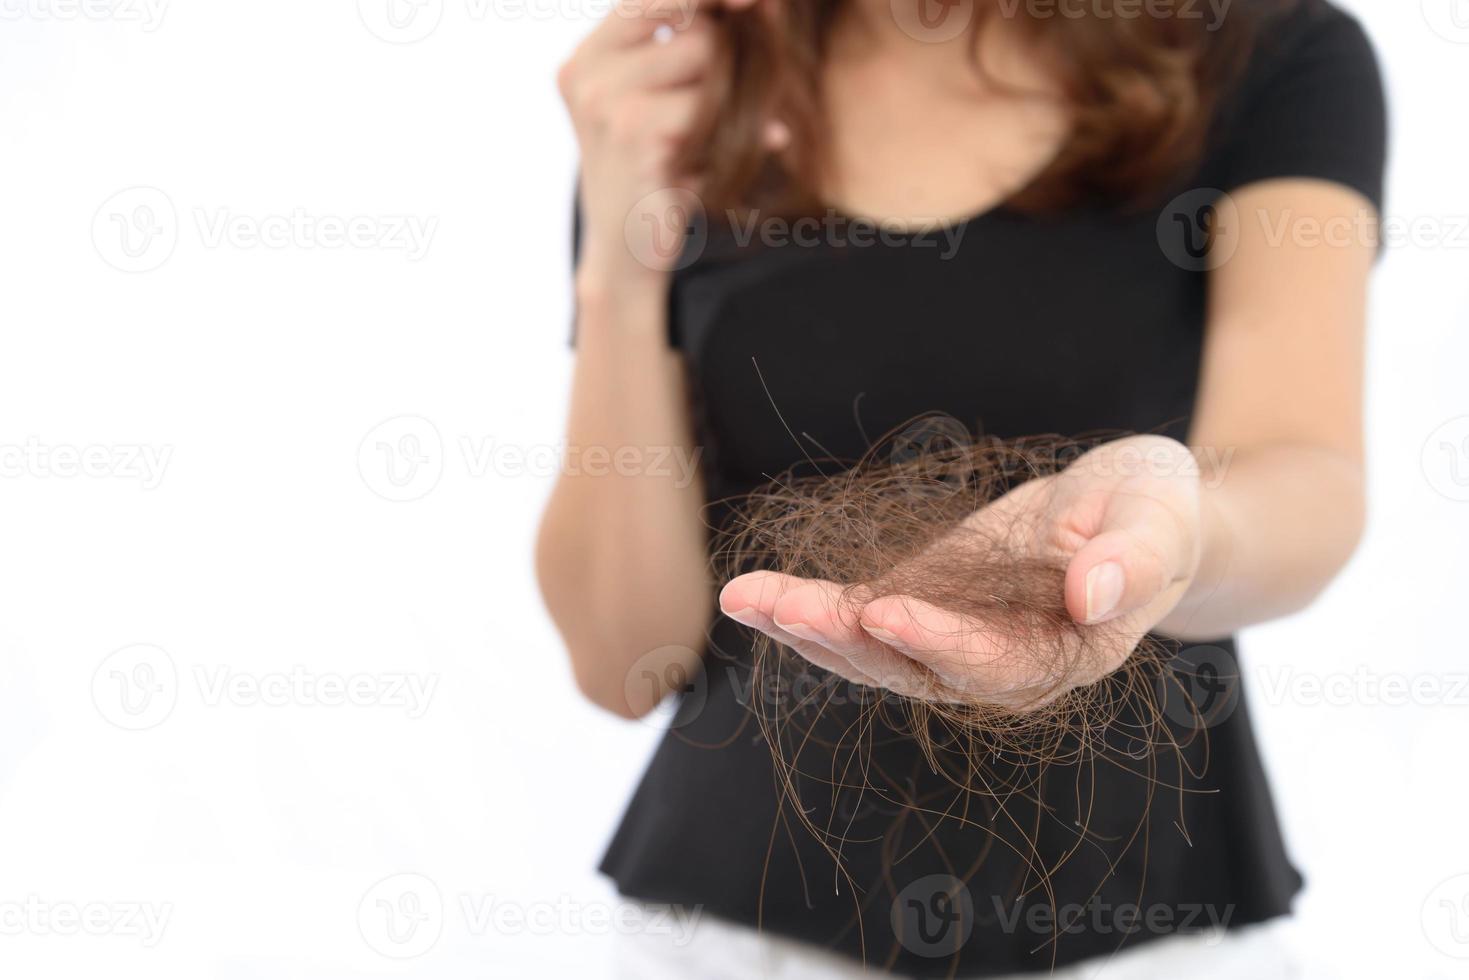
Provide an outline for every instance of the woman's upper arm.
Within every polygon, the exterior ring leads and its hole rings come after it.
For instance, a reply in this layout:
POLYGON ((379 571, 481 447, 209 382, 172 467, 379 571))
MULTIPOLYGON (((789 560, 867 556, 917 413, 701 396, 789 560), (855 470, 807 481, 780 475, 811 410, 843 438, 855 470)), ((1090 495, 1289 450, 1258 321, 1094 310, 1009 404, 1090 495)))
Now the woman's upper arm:
POLYGON ((1216 210, 1215 243, 1229 255, 1211 273, 1200 391, 1190 438, 1195 444, 1236 449, 1254 445, 1301 444, 1334 450, 1357 460, 1361 454, 1363 360, 1367 283, 1377 250, 1377 210, 1361 193, 1334 182, 1308 178, 1284 178, 1255 183, 1226 196, 1216 210))
POLYGON ((1363 357, 1367 282, 1376 254, 1386 155, 1387 112, 1380 71, 1372 44, 1358 21, 1329 3, 1309 3, 1274 27, 1228 116, 1217 186, 1225 191, 1214 210, 1214 232, 1201 385, 1190 438, 1198 444, 1242 448, 1253 445, 1300 444, 1337 451, 1356 461, 1361 455, 1363 357))

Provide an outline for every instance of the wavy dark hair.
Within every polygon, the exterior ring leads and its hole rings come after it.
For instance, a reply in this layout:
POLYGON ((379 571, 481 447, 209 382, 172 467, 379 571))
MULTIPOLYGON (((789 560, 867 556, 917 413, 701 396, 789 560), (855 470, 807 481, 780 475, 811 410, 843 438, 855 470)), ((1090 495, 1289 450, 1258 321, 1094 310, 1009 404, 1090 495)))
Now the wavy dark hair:
MULTIPOLYGON (((1046 51, 1070 122, 1069 136, 1049 166, 1004 203, 1021 210, 1053 210, 1089 201, 1144 205, 1202 157, 1219 104, 1249 57, 1262 18, 1299 0, 1236 0, 1216 23, 1178 11, 1155 16, 1119 0, 1089 0, 1076 11, 1039 16, 1028 0, 952 0, 968 15, 976 71, 983 72, 977 38, 997 18, 1013 19, 1027 39, 1046 51)), ((681 153, 680 172, 702 174, 704 203, 722 209, 762 208, 789 213, 821 211, 820 185, 828 164, 820 75, 832 23, 851 0, 760 3, 747 10, 719 13, 721 44, 701 116, 681 153), (772 118, 785 123, 791 137, 785 149, 772 153, 761 136, 772 118)), ((932 0, 893 0, 918 6, 932 0)))

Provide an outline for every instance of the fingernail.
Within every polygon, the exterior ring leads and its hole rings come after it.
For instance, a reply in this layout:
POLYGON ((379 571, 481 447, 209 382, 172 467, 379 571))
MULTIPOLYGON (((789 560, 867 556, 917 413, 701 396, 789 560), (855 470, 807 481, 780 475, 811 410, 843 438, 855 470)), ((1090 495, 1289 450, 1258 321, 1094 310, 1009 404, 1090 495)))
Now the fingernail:
POLYGON ((1109 561, 1096 566, 1088 572, 1085 582, 1086 623, 1094 623, 1114 610, 1122 597, 1125 583, 1123 569, 1118 563, 1109 561))
POLYGON ((873 626, 862 624, 862 628, 870 635, 881 642, 890 645, 896 645, 898 638, 895 634, 881 627, 873 626))
POLYGON ((785 623, 774 621, 778 628, 799 638, 819 643, 823 641, 821 634, 803 622, 785 623))
POLYGON ((744 625, 752 625, 750 621, 753 618, 751 614, 753 610, 751 606, 743 606, 737 609, 724 609, 724 615, 744 625))

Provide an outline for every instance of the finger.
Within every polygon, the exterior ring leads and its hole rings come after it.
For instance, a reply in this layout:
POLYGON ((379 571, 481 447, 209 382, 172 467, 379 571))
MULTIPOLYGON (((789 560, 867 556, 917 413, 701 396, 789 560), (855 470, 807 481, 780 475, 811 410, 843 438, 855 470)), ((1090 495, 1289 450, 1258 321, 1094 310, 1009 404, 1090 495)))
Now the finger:
POLYGON ((623 47, 647 42, 662 25, 682 31, 694 24, 697 12, 721 6, 730 10, 739 10, 751 7, 759 0, 619 0, 585 42, 593 48, 608 48, 623 47))
POLYGON ((654 93, 631 100, 627 110, 631 116, 625 124, 653 137, 668 140, 679 140, 689 132, 702 106, 701 97, 697 91, 692 89, 654 93))
POLYGON ((804 584, 809 580, 771 571, 757 571, 738 576, 727 583, 721 591, 719 599, 721 609, 726 615, 744 622, 740 617, 748 612, 757 613, 767 619, 773 619, 775 605, 785 593, 804 584))
POLYGON ((854 683, 869 686, 880 686, 846 659, 818 643, 789 632, 774 622, 774 608, 784 594, 803 585, 807 580, 772 572, 756 572, 737 577, 725 586, 720 595, 720 606, 725 615, 744 625, 759 630, 795 652, 814 665, 854 683))
POLYGON ((1046 678, 1033 662, 1024 661, 1002 636, 981 622, 908 596, 883 596, 867 604, 862 610, 860 624, 872 637, 927 668, 949 687, 977 696, 1002 696, 1045 684, 1046 678))
POLYGON ((595 82, 609 91, 624 92, 647 89, 660 89, 691 84, 704 76, 713 58, 715 41, 712 31, 706 28, 674 31, 667 42, 637 47, 608 56, 595 82))
POLYGON ((820 645, 834 654, 846 659, 850 665, 875 684, 909 697, 937 697, 935 678, 930 671, 886 646, 866 632, 860 625, 860 608, 854 608, 848 590, 836 583, 825 581, 808 581, 784 592, 774 607, 773 618, 778 627, 788 633, 820 645))
POLYGON ((1144 608, 1192 575, 1196 516, 1179 512, 1180 501, 1167 502, 1144 493, 1122 491, 1112 494, 1099 532, 1077 551, 1068 564, 1065 586, 1067 609, 1078 622, 1093 624, 1107 622, 1144 608))

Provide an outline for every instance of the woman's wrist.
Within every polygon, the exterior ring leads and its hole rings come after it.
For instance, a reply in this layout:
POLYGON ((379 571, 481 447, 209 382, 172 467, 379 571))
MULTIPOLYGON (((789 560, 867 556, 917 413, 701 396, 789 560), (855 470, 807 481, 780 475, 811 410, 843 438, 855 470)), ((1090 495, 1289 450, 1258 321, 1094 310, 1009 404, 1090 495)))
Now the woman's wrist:
POLYGON ((574 284, 578 321, 588 328, 599 329, 597 324, 608 323, 616 325, 616 329, 645 330, 661 333, 666 327, 667 301, 670 278, 668 273, 651 270, 635 263, 613 264, 588 256, 578 265, 574 284))
POLYGON ((1199 493, 1198 541, 1198 563, 1186 589, 1175 606, 1162 618, 1155 628, 1157 632, 1184 640, 1213 638, 1214 633, 1207 607, 1214 603, 1227 600, 1224 582, 1233 558, 1235 547, 1235 533, 1226 502, 1222 499, 1219 486, 1207 480, 1200 482, 1199 493))

